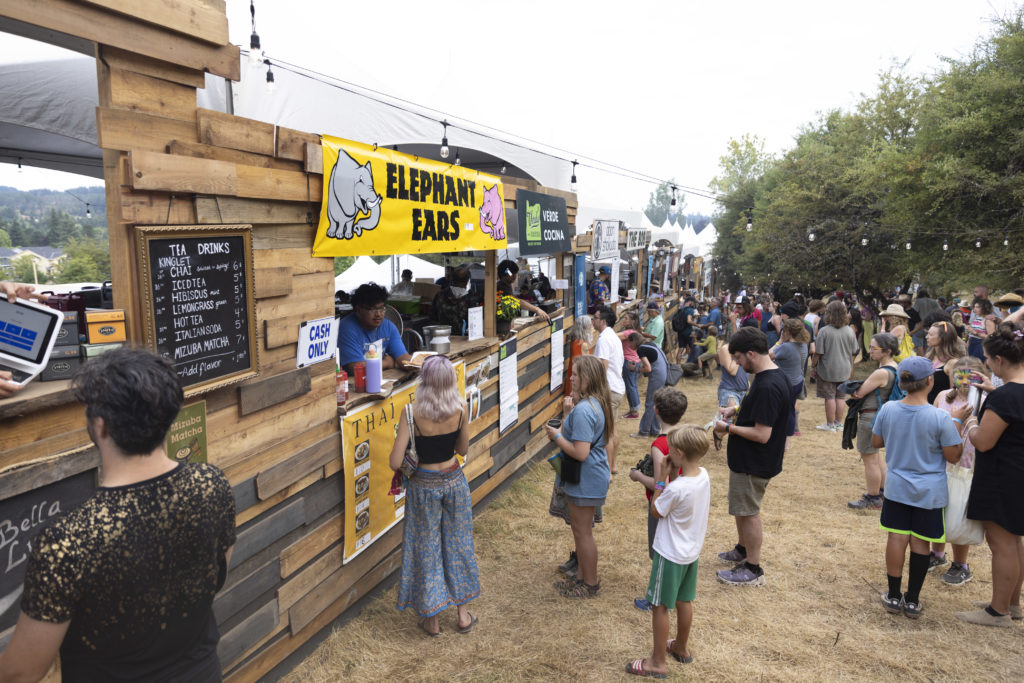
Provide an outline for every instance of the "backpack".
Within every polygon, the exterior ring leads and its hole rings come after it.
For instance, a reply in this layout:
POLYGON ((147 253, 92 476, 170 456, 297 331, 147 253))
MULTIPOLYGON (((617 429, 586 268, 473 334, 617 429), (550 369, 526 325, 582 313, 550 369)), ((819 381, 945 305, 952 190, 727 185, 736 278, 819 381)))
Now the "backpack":
POLYGON ((693 309, 688 307, 680 307, 673 316, 671 322, 672 328, 675 332, 680 333, 686 332, 691 327, 687 322, 687 317, 692 314, 693 309))
POLYGON ((873 428, 878 412, 884 403, 896 400, 900 400, 906 396, 906 392, 900 387, 896 370, 888 366, 882 366, 893 375, 893 383, 887 398, 883 402, 878 387, 874 392, 876 397, 878 408, 872 421, 871 427, 873 428))

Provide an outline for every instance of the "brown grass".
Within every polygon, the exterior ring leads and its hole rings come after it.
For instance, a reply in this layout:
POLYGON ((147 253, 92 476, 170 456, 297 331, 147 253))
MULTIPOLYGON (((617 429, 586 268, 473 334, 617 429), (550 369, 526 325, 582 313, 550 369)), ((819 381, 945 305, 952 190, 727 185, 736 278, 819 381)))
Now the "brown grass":
MULTIPOLYGON (((697 676, 709 680, 1020 680, 1024 671, 1024 628, 996 629, 961 624, 952 614, 990 596, 990 554, 986 546, 973 548, 969 559, 976 578, 965 586, 951 589, 930 574, 921 593, 925 611, 918 622, 884 612, 877 598, 885 588, 884 533, 878 529, 877 513, 854 512, 845 505, 863 492, 863 470, 856 452, 840 449, 840 435, 815 431, 814 426, 824 421, 822 400, 805 400, 801 416, 802 437, 794 439, 781 474, 770 482, 763 508, 765 539, 762 555, 768 585, 760 588, 730 587, 716 582, 717 553, 735 544, 735 525, 727 512, 725 451, 710 451, 703 463, 711 476, 713 496, 709 528, 702 556, 690 645, 695 663, 686 666, 669 661, 670 677, 697 676)), ((641 488, 625 475, 650 444, 626 437, 619 453, 619 474, 610 489, 604 524, 596 528, 602 594, 593 600, 560 599, 551 585, 572 544, 568 527, 546 513, 553 475, 546 463, 537 464, 475 519, 475 536, 483 593, 469 608, 481 619, 471 635, 457 634, 454 609, 441 614, 442 637, 426 638, 411 611, 396 612, 393 588, 329 638, 285 680, 324 682, 343 678, 467 681, 558 680, 634 680, 622 672, 628 660, 650 654, 651 618, 631 604, 646 588, 650 566, 646 551, 645 500, 641 488)), ((686 379, 679 385, 691 402, 684 421, 703 424, 714 415, 717 381, 686 379)), ((635 431, 636 421, 618 420, 621 434, 635 431)))

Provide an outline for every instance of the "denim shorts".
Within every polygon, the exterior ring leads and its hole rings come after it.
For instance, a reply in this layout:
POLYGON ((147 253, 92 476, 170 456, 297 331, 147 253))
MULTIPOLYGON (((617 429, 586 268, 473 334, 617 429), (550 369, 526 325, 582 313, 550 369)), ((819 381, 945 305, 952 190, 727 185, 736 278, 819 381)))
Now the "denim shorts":
POLYGON ((718 389, 718 405, 721 407, 726 407, 729 403, 729 399, 730 397, 735 399, 735 404, 738 408, 746 392, 741 392, 720 387, 718 389))

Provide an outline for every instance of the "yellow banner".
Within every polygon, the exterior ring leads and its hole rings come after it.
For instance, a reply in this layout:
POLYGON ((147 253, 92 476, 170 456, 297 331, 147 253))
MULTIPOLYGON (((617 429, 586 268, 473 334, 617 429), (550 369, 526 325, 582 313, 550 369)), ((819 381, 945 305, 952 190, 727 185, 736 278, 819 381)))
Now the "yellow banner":
MULTIPOLYGON (((389 457, 405 406, 413 402, 418 381, 396 392, 387 398, 357 409, 353 413, 342 418, 342 441, 345 495, 344 512, 344 564, 350 561, 404 517, 404 492, 396 497, 388 494, 393 473, 389 463, 389 457)), ((460 361, 455 366, 460 397, 465 395, 465 363, 460 361)))
POLYGON ((324 180, 321 214, 313 249, 313 257, 403 254, 502 249, 507 247, 503 191, 499 178, 458 166, 415 157, 395 151, 324 135, 322 139, 324 180))

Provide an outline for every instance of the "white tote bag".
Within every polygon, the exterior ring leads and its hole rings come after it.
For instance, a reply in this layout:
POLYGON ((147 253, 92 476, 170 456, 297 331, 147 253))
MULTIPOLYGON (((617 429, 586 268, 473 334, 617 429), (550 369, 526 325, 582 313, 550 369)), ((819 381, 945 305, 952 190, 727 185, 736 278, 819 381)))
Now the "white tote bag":
POLYGON ((968 519, 966 515, 967 503, 974 471, 962 467, 956 463, 947 467, 948 503, 945 511, 946 541, 953 544, 964 545, 980 545, 984 539, 984 532, 982 522, 968 519))

